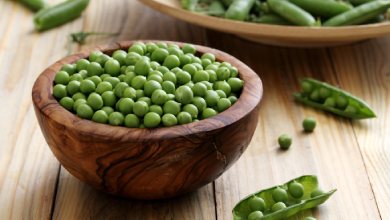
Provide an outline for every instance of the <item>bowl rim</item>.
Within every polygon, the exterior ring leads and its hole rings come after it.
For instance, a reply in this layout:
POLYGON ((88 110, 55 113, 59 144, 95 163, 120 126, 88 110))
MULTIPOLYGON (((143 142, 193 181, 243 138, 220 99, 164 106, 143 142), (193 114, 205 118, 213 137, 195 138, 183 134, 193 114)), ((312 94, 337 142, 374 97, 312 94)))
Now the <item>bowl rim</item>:
POLYGON ((231 20, 222 18, 204 15, 185 10, 180 7, 176 7, 160 0, 138 0, 142 3, 156 10, 164 13, 176 18, 195 24, 218 30, 235 34, 272 38, 296 40, 316 40, 320 41, 358 39, 363 39, 382 36, 390 33, 390 22, 386 22, 362 25, 335 27, 315 27, 293 26, 288 26, 256 23, 231 20))
MULTIPOLYGON (((212 117, 187 124, 169 127, 149 128, 128 128, 124 126, 114 126, 106 124, 102 124, 86 119, 79 118, 78 116, 62 107, 52 94, 55 73, 59 71, 63 64, 73 63, 79 59, 88 57, 90 52, 98 49, 104 53, 110 54, 116 50, 121 49, 126 49, 136 42, 162 42, 176 44, 180 46, 186 44, 181 42, 160 40, 132 40, 100 45, 77 54, 71 55, 61 59, 48 67, 39 75, 34 84, 32 90, 32 99, 37 115, 38 116, 38 112, 45 117, 55 121, 60 125, 82 134, 91 135, 96 138, 106 138, 108 141, 110 136, 115 137, 119 137, 125 141, 143 141, 158 140, 162 138, 172 138, 181 137, 192 134, 197 134, 216 130, 231 125, 250 114, 259 104, 262 98, 263 92, 263 86, 260 77, 250 68, 245 64, 236 58, 222 51, 208 47, 194 44, 198 53, 212 52, 218 61, 227 61, 237 68, 241 79, 244 80, 244 86, 240 96, 235 104, 228 109, 212 117)), ((46 119, 38 117, 39 120, 44 120, 46 119)))

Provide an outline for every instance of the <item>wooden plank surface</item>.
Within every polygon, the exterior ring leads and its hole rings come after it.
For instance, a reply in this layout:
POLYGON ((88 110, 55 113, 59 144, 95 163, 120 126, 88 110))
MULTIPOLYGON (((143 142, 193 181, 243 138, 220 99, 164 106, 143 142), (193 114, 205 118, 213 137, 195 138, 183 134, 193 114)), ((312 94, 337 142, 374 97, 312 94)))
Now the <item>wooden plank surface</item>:
POLYGON ((179 21, 154 11, 133 0, 119 0, 113 1, 93 0, 82 18, 54 30, 40 34, 33 32, 30 12, 12 1, 0 1, 0 98, 1 102, 0 115, 0 205, 0 219, 216 219, 231 219, 231 208, 244 196, 259 189, 275 185, 304 174, 317 174, 324 189, 338 188, 337 193, 325 204, 319 208, 301 214, 298 219, 311 214, 321 219, 390 219, 390 154, 389 150, 390 142, 390 99, 389 95, 390 73, 390 38, 383 38, 357 44, 328 49, 294 49, 274 47, 251 43, 231 35, 208 30, 179 21), (37 124, 31 103, 31 87, 37 75, 47 66, 65 55, 68 33, 82 31, 120 32, 118 36, 90 38, 85 46, 72 48, 76 51, 102 43, 134 39, 159 39, 183 41, 206 45, 228 52, 245 62, 259 74, 263 81, 265 92, 256 133, 248 149, 235 165, 214 182, 193 193, 175 199, 151 202, 130 200, 111 196, 96 191, 76 179, 60 166, 49 150, 37 124), (378 115, 377 119, 353 122, 294 103, 290 94, 298 89, 298 78, 310 76, 338 85, 367 100, 373 107, 378 115), (279 151, 276 140, 281 133, 291 133, 294 142, 292 148, 286 152, 279 151), (314 116, 319 124, 313 134, 302 133, 301 122, 306 116, 314 116))

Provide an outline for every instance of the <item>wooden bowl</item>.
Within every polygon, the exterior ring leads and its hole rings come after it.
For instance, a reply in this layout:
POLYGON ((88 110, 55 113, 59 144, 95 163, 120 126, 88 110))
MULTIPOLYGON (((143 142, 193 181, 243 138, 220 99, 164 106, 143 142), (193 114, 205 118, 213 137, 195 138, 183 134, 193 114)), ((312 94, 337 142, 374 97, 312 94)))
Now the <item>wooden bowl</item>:
MULTIPOLYGON (((239 74, 244 81, 244 87, 241 95, 236 103, 227 110, 211 118, 188 124, 165 128, 146 129, 119 127, 96 123, 92 121, 81 119, 61 106, 52 95, 52 91, 54 76, 64 63, 73 63, 78 59, 88 57, 89 52, 82 53, 66 57, 49 67, 37 78, 32 91, 32 97, 36 115, 45 138, 52 151, 59 161, 71 174, 95 188, 112 194, 139 199, 156 199, 173 197, 196 189, 214 180, 226 170, 237 160, 247 147, 254 133, 257 124, 259 105, 263 92, 261 80, 254 71, 237 59, 223 52, 203 46, 195 46, 200 53, 210 52, 216 55, 217 60, 229 62, 238 68, 239 74)), ((97 47, 103 52, 109 54, 118 49, 126 49, 135 42, 129 41, 97 47)), ((180 45, 183 43, 171 42, 180 45)))
POLYGON ((334 46, 346 44, 386 35, 390 34, 390 22, 385 22, 373 24, 338 27, 306 27, 290 26, 270 25, 236 21, 220 18, 198 14, 182 9, 178 0, 139 0, 143 3, 156 10, 187 22, 213 29, 234 34, 246 39, 262 43, 280 46, 303 47, 317 47, 334 46))

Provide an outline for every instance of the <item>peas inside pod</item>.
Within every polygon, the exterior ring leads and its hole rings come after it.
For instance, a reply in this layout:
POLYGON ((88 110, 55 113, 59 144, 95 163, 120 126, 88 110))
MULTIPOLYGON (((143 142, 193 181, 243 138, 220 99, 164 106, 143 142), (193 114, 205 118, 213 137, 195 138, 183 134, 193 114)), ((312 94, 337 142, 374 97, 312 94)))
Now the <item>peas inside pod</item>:
POLYGON ((91 52, 88 58, 79 59, 74 64, 65 64, 56 74, 54 79, 53 96, 59 101, 60 105, 84 119, 88 119, 99 123, 136 128, 168 127, 180 124, 186 124, 199 120, 211 117, 227 109, 237 101, 244 85, 243 81, 239 77, 237 68, 228 63, 217 60, 214 54, 206 53, 199 55, 193 45, 185 44, 181 47, 175 44, 168 44, 163 42, 155 43, 151 42, 145 43, 136 41, 127 51, 123 50, 114 51, 111 55, 96 51, 91 52))
POLYGON ((289 218, 304 210, 313 208, 318 206, 325 202, 336 191, 335 189, 328 192, 322 191, 319 187, 317 177, 312 175, 305 175, 291 180, 285 184, 262 190, 252 194, 241 200, 233 209, 233 220, 258 220, 276 220, 289 218))

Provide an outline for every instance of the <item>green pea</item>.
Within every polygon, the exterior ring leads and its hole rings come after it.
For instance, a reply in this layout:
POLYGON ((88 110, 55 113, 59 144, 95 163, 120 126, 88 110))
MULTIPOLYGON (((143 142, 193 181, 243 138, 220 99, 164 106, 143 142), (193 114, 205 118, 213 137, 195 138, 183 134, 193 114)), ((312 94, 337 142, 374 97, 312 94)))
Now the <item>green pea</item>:
POLYGON ((131 65, 135 65, 138 61, 142 59, 142 56, 134 52, 131 52, 127 54, 125 61, 126 65, 130 66, 131 65))
POLYGON ((171 100, 170 100, 165 103, 164 102, 163 109, 165 114, 169 113, 175 115, 175 116, 180 112, 181 108, 181 104, 175 101, 171 100))
POLYGON ((158 71, 164 74, 170 70, 166 67, 164 66, 159 66, 157 69, 158 71))
POLYGON ((189 53, 190 54, 194 54, 196 53, 196 49, 193 45, 189 44, 185 44, 184 46, 183 44, 182 50, 185 54, 189 53))
POLYGON ((149 112, 145 115, 144 119, 144 123, 145 127, 150 128, 158 127, 159 123, 160 125, 161 119, 160 115, 154 112, 149 112))
POLYGON ((101 78, 98 76, 93 76, 86 78, 90 80, 93 82, 94 82, 95 86, 96 86, 101 82, 102 82, 101 78))
POLYGON ((116 77, 107 77, 102 81, 109 82, 112 86, 114 89, 119 82, 120 84, 120 80, 116 77))
MULTIPOLYGON (((141 75, 137 75, 139 76, 134 77, 131 82, 131 87, 132 87, 137 90, 143 88, 145 83, 147 82, 146 77, 141 75)), ((150 82, 149 80, 148 82, 150 82)))
POLYGON ((195 65, 196 66, 198 70, 202 70, 203 68, 203 66, 201 64, 201 59, 198 57, 194 57, 196 56, 192 57, 192 61, 193 65, 195 65))
POLYGON ((54 81, 56 84, 60 84, 67 85, 69 83, 70 79, 70 77, 68 73, 64 71, 60 71, 56 73, 54 81))
POLYGON ((68 97, 65 97, 61 98, 60 102, 59 102, 61 106, 62 106, 66 109, 70 111, 73 109, 74 101, 72 98, 68 97))
POLYGON ((251 213, 248 215, 248 220, 261 220, 263 216, 263 213, 260 211, 255 211, 251 213))
POLYGON ((76 62, 76 67, 77 71, 86 70, 88 66, 90 63, 88 60, 84 59, 81 59, 76 62))
POLYGON ((124 82, 121 82, 117 84, 114 89, 114 94, 118 97, 123 97, 123 93, 125 89, 129 87, 129 85, 128 84, 124 82))
POLYGON ((206 71, 209 75, 209 82, 213 83, 217 81, 218 80, 216 72, 213 70, 206 70, 206 71))
POLYGON ((134 102, 131 98, 122 98, 119 103, 118 108, 121 113, 125 115, 129 114, 133 112, 133 108, 134 102))
POLYGON ((93 81, 86 79, 82 81, 81 80, 80 87, 80 91, 85 94, 88 94, 94 92, 96 87, 93 81))
POLYGON ((181 71, 183 70, 178 67, 176 67, 170 70, 170 71, 176 74, 181 71))
POLYGON ((348 105, 345 109, 344 111, 349 114, 355 114, 359 111, 358 110, 355 106, 351 105, 348 105))
POLYGON ((144 94, 144 90, 139 89, 137 90, 136 91, 136 99, 138 99, 145 96, 144 94))
POLYGON ((214 64, 212 64, 208 65, 205 69, 206 70, 213 70, 214 72, 217 71, 218 67, 218 66, 214 64))
POLYGON ((204 96, 206 95, 207 89, 206 85, 201 82, 196 82, 198 83, 195 83, 192 89, 195 96, 205 97, 204 96))
POLYGON ((67 93, 66 86, 61 84, 58 84, 53 87, 53 93, 54 97, 56 97, 58 99, 62 99, 62 98, 67 96, 67 93))
POLYGON ((72 99, 75 101, 77 101, 78 99, 82 99, 86 101, 86 97, 83 93, 79 92, 78 92, 76 93, 72 96, 72 99))
POLYGON ((101 55, 94 61, 100 64, 101 66, 105 66, 104 65, 110 58, 111 57, 105 54, 103 54, 101 55))
POLYGON ((218 114, 219 113, 215 110, 211 108, 205 108, 202 113, 202 118, 204 119, 209 118, 218 114))
POLYGON ((209 90, 206 92, 205 99, 208 107, 212 107, 216 106, 220 98, 216 91, 210 90, 209 90))
POLYGON ((215 62, 215 58, 216 59, 214 54, 210 53, 206 53, 202 55, 201 58, 202 59, 207 59, 211 61, 211 62, 215 62))
POLYGON ((343 95, 339 95, 338 97, 337 95, 336 102, 336 107, 342 110, 343 110, 347 107, 348 103, 348 99, 344 96, 343 95))
POLYGON ((93 110, 98 110, 102 108, 103 106, 103 100, 101 96, 99 94, 95 93, 92 93, 88 96, 87 103, 93 110))
POLYGON ((95 76, 93 75, 101 76, 99 75, 103 74, 104 70, 100 64, 96 62, 91 62, 87 67, 88 76, 95 76))
POLYGON ((193 104, 186 104, 183 108, 183 112, 188 112, 191 116, 193 118, 197 118, 199 112, 197 107, 193 104))
POLYGON ((319 93, 319 89, 314 89, 314 90, 309 96, 310 99, 316 102, 319 102, 321 99, 319 93))
POLYGON ((322 87, 319 89, 319 95, 321 99, 325 99, 329 97, 331 95, 331 91, 329 89, 322 87))
POLYGON ((321 189, 318 189, 314 190, 311 194, 311 198, 313 198, 323 195, 325 192, 321 189))
POLYGON ((94 113, 92 108, 89 105, 85 104, 79 104, 77 107, 76 111, 78 116, 84 119, 91 119, 94 113))
POLYGON ((75 75, 74 73, 71 77, 70 75, 70 81, 80 81, 80 83, 83 79, 83 76, 81 74, 77 73, 75 75))
POLYGON ((232 67, 229 68, 230 72, 230 76, 233 77, 238 77, 238 69, 237 68, 232 66, 232 67))
POLYGON ((124 89, 123 94, 123 98, 127 98, 136 99, 136 91, 135 89, 131 87, 128 87, 124 89))
POLYGON ((228 98, 230 101, 232 105, 237 101, 237 97, 235 96, 229 96, 228 98))
POLYGON ((182 104, 187 104, 191 103, 191 102, 193 98, 193 93, 190 87, 186 86, 181 86, 175 90, 175 96, 176 100, 182 104))
POLYGON ((65 64, 61 67, 61 71, 65 71, 66 72, 70 75, 74 74, 76 71, 76 65, 72 64, 65 64))
POLYGON ((228 83, 230 87, 232 92, 238 92, 242 89, 243 85, 243 81, 241 79, 237 78, 229 78, 227 82, 228 83))
POLYGON ((151 98, 147 97, 141 97, 136 101, 142 101, 146 102, 149 107, 152 103, 151 98))
POLYGON ((126 64, 126 60, 127 52, 123 50, 117 50, 112 54, 112 58, 118 61, 121 67, 122 66, 126 64))
POLYGON ((282 188, 278 187, 272 191, 272 197, 275 202, 286 202, 288 198, 288 195, 286 190, 282 188))
POLYGON ((103 82, 107 77, 110 77, 110 75, 105 73, 101 75, 100 78, 103 82))
POLYGON ((286 207, 285 203, 281 202, 278 202, 276 203, 272 206, 271 211, 274 212, 285 209, 287 206, 286 207))
POLYGON ((316 120, 314 118, 310 117, 309 118, 305 118, 302 123, 302 125, 304 129, 304 131, 308 132, 312 132, 316 126, 316 120))
POLYGON ((215 90, 220 98, 227 98, 227 97, 224 91, 220 90, 215 90))
POLYGON ((124 115, 122 113, 118 112, 114 112, 109 115, 108 120, 110 125, 119 126, 123 124, 124 120, 124 115))
POLYGON ((252 211, 265 211, 266 209, 266 205, 264 199, 261 198, 257 196, 253 196, 248 202, 249 206, 252 211))
POLYGON ((167 58, 169 54, 168 50, 167 50, 163 48, 160 48, 156 49, 156 50, 152 52, 151 56, 151 60, 154 61, 161 63, 163 63, 166 58, 167 58))
POLYGON ((139 75, 147 76, 149 73, 151 67, 150 66, 150 62, 144 59, 140 59, 140 60, 136 62, 134 71, 135 71, 136 74, 139 75))
POLYGON ((182 69, 187 72, 192 76, 194 76, 197 71, 197 69, 195 65, 191 64, 188 64, 184 65, 182 69))
POLYGON ((143 54, 144 56, 144 50, 142 46, 140 45, 132 45, 128 50, 129 53, 132 52, 136 53, 142 56, 143 54))
POLYGON ((162 77, 156 74, 152 75, 149 75, 147 78, 148 81, 152 80, 156 81, 161 84, 163 81, 162 77))
POLYGON ((301 84, 302 92, 307 95, 311 94, 314 88, 313 87, 311 83, 304 81, 302 81, 301 84))
POLYGON ((179 57, 184 54, 179 48, 175 47, 170 47, 167 49, 170 55, 177 55, 175 56, 179 57))
POLYGON ((220 112, 224 111, 230 107, 231 105, 231 103, 229 99, 227 98, 220 98, 222 99, 218 100, 217 107, 218 111, 220 112))
POLYGON ((96 111, 93 115, 92 120, 93 121, 100 123, 105 124, 106 124, 108 120, 108 115, 105 111, 101 110, 96 111))
POLYGON ((80 82, 78 81, 70 81, 66 87, 67 93, 72 96, 73 95, 79 92, 80 90, 80 82))
POLYGON ((165 92, 169 94, 173 94, 175 91, 176 90, 175 85, 173 82, 169 81, 164 81, 161 85, 162 88, 165 92))
POLYGON ((186 112, 180 112, 177 116, 178 123, 181 124, 187 124, 192 122, 192 117, 190 113, 186 112))
POLYGON ((118 61, 115 59, 111 59, 109 60, 105 63, 104 68, 105 72, 113 76, 116 76, 120 74, 120 71, 121 69, 119 61, 118 61))
POLYGON ((169 113, 162 115, 162 122, 165 127, 169 127, 172 126, 177 125, 178 122, 176 117, 175 116, 175 115, 169 113))
POLYGON ((192 101, 192 105, 193 103, 197 108, 199 112, 202 112, 205 108, 206 110, 207 105, 206 100, 201 97, 194 97, 192 101))
POLYGON ((137 115, 133 114, 129 114, 125 116, 124 122, 125 126, 131 128, 138 128, 140 125, 140 120, 137 115))
POLYGON ((105 106, 111 106, 111 107, 115 105, 117 101, 116 97, 113 91, 107 91, 103 93, 102 93, 101 97, 102 97, 104 105, 105 106))
POLYGON ((175 55, 168 55, 165 59, 163 63, 163 65, 167 67, 168 69, 172 69, 176 67, 179 67, 180 66, 180 62, 179 58, 175 55))
POLYGON ((279 135, 278 142, 281 149, 285 150, 289 149, 290 145, 291 147, 292 142, 292 138, 290 136, 286 134, 282 134, 280 137, 279 135))
POLYGON ((88 102, 84 99, 79 99, 75 100, 73 107, 73 109, 77 114, 77 109, 81 104, 85 104, 88 102))
POLYGON ((108 82, 105 81, 100 83, 97 86, 96 91, 98 94, 102 94, 107 91, 112 91, 112 85, 108 82))
POLYGON ((191 81, 191 76, 188 72, 180 70, 176 74, 177 82, 179 85, 183 85, 191 81))
POLYGON ((329 107, 334 107, 336 106, 336 102, 335 98, 331 97, 330 97, 326 99, 324 103, 324 106, 329 107))
POLYGON ((191 57, 187 54, 181 54, 180 56, 179 54, 179 59, 181 66, 183 66, 187 64, 191 63, 191 57))
POLYGON ((105 111, 107 115, 110 115, 113 111, 114 113, 114 109, 112 107, 108 106, 104 106, 104 108, 103 106, 101 110, 105 111))
POLYGON ((215 90, 220 90, 224 91, 224 92, 227 96, 230 95, 231 91, 231 88, 229 84, 225 81, 218 81, 216 82, 215 82, 213 86, 215 90))
POLYGON ((304 189, 303 185, 299 183, 294 181, 295 182, 290 183, 288 187, 288 191, 291 196, 297 199, 303 198, 302 197, 304 194, 304 189))
POLYGON ((175 95, 173 94, 167 94, 168 98, 168 100, 175 100, 175 95))
POLYGON ((162 87, 160 83, 154 80, 150 80, 150 81, 145 82, 144 87, 144 93, 145 95, 151 97, 149 96, 153 96, 152 95, 155 90, 162 89, 162 87))
POLYGON ((194 82, 209 81, 209 75, 207 71, 201 70, 200 71, 196 71, 196 74, 195 72, 193 80, 194 82))
POLYGON ((144 116, 149 110, 149 108, 148 104, 144 101, 138 101, 136 102, 135 102, 133 106, 133 110, 134 114, 140 117, 144 116))
POLYGON ((152 105, 149 107, 149 111, 152 112, 154 112, 160 115, 161 117, 163 114, 163 110, 161 106, 157 105, 152 105))
POLYGON ((177 79, 175 74, 172 72, 168 72, 164 73, 163 77, 163 81, 169 81, 175 84, 177 83, 177 79))
POLYGON ((225 67, 219 67, 217 71, 216 70, 217 78, 219 81, 228 80, 230 76, 230 72, 229 68, 225 67))
POLYGON ((207 66, 213 64, 211 63, 213 62, 208 59, 201 59, 201 64, 205 70, 207 67, 207 66))
POLYGON ((103 53, 100 51, 92 51, 89 55, 89 61, 91 62, 95 62, 99 56, 101 56, 103 53))
POLYGON ((316 220, 316 218, 312 217, 305 217, 304 220, 316 220))
POLYGON ((160 105, 164 104, 168 99, 167 94, 164 90, 160 89, 156 89, 158 90, 154 90, 154 92, 153 92, 151 97, 152 103, 160 105))
POLYGON ((157 49, 158 49, 158 47, 155 43, 151 42, 147 42, 149 43, 146 43, 146 50, 148 53, 152 53, 153 52, 157 49))
POLYGON ((206 84, 206 86, 208 90, 212 90, 213 88, 213 83, 211 83, 207 81, 202 81, 201 84, 202 82, 205 86, 206 84))

